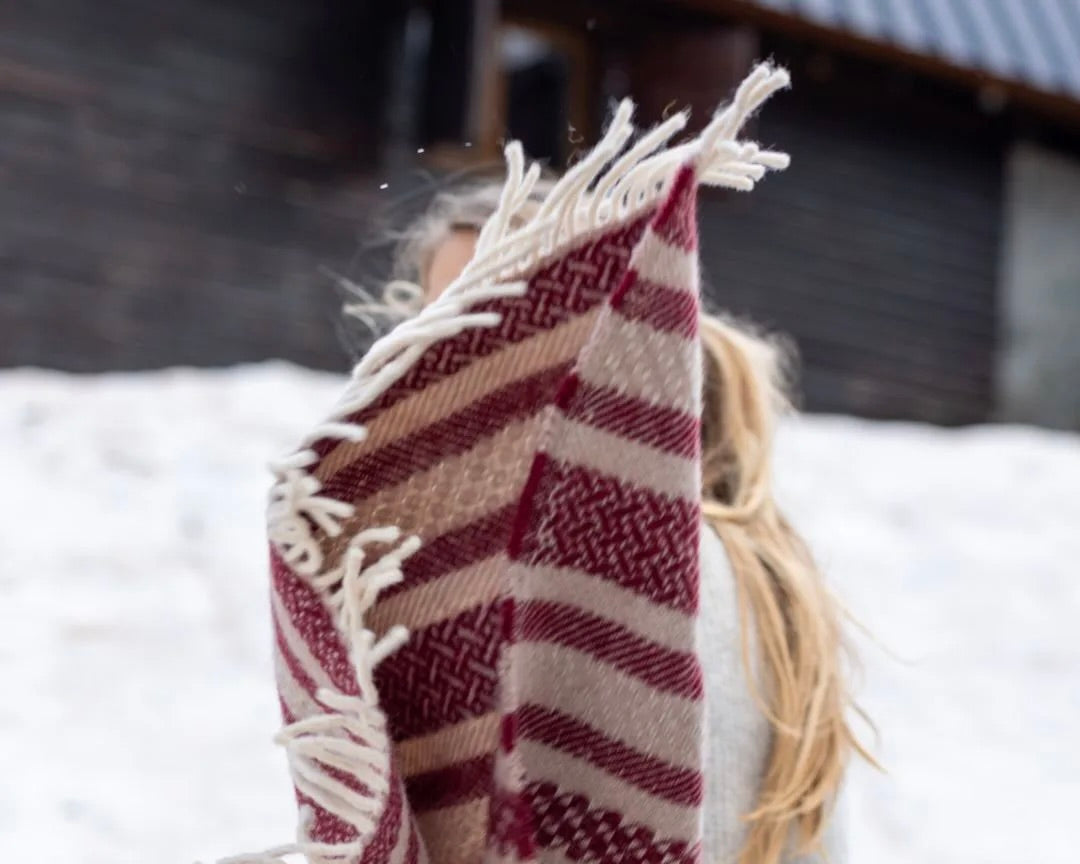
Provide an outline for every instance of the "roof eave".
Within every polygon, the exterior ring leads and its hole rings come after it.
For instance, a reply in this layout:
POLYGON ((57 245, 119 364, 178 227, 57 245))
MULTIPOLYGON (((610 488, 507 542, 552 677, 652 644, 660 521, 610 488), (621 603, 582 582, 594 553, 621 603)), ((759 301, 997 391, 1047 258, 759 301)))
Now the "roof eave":
POLYGON ((941 58, 909 50, 894 44, 868 38, 857 33, 812 21, 802 16, 761 7, 750 0, 664 0, 690 9, 722 15, 789 35, 806 38, 838 50, 903 66, 927 75, 969 87, 976 91, 990 87, 997 89, 1009 102, 1026 107, 1047 119, 1080 131, 1080 99, 1067 93, 1047 91, 1016 80, 1000 77, 984 70, 956 65, 941 58))

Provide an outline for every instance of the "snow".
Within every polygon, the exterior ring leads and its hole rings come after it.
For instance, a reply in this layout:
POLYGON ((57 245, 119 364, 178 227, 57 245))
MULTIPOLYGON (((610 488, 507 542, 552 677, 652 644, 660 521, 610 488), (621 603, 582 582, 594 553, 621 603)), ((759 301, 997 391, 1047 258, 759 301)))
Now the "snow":
MULTIPOLYGON (((6 860, 92 864, 188 864, 287 840, 294 832, 294 810, 282 755, 269 743, 279 721, 270 668, 263 518, 267 459, 286 450, 332 403, 342 379, 279 364, 231 369, 77 377, 25 369, 0 373, 0 468, 8 493, 0 504, 0 845, 6 860)), ((943 861, 959 864, 1071 861, 1072 814, 1080 799, 1080 751, 1075 724, 1080 714, 1080 582, 1074 574, 1080 555, 1080 437, 1023 428, 988 427, 964 431, 816 416, 789 423, 780 437, 777 474, 782 500, 817 552, 840 596, 871 636, 854 639, 863 665, 861 700, 880 730, 878 753, 889 774, 855 769, 845 804, 851 860, 860 864, 943 861)))

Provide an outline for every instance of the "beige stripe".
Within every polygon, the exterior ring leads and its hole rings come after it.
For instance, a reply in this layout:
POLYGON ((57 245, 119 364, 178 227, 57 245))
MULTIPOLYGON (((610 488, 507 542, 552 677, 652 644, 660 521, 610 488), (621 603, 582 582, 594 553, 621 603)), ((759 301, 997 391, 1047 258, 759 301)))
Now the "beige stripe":
POLYGON ((370 628, 380 636, 394 626, 400 624, 412 630, 417 630, 448 619, 477 606, 491 604, 499 595, 507 566, 505 556, 496 555, 468 567, 452 572, 381 601, 372 610, 367 617, 370 628))
POLYGON ((398 526, 405 534, 418 533, 425 541, 462 526, 512 503, 518 498, 533 459, 541 415, 512 424, 482 440, 470 451, 439 463, 430 469, 412 475, 403 483, 384 489, 359 503, 356 516, 344 523, 343 532, 328 550, 324 567, 334 567, 351 537, 364 528, 389 525, 398 526))
POLYGON ((499 713, 493 712, 463 721, 428 735, 403 741, 396 746, 402 774, 407 777, 444 768, 492 753, 498 744, 499 713))
POLYGON ((486 837, 489 807, 489 799, 485 797, 462 804, 421 814, 415 817, 422 832, 432 864, 475 864, 482 859, 486 837))
POLYGON ((514 593, 517 598, 561 602, 566 602, 570 598, 576 607, 620 624, 632 631, 664 647, 679 651, 689 651, 695 648, 694 619, 676 610, 653 603, 648 598, 603 579, 569 568, 545 567, 530 567, 520 578, 515 578, 514 593))
POLYGON ((649 229, 644 235, 635 249, 630 266, 639 276, 670 288, 689 291, 696 295, 699 293, 699 271, 696 253, 683 250, 666 242, 649 229))
POLYGON ((282 632, 286 644, 303 671, 309 676, 318 688, 336 689, 331 680, 319 662, 314 656, 301 636, 293 627, 290 616, 276 590, 271 589, 271 602, 276 621, 282 632))
POLYGON ((572 716, 643 753, 664 760, 677 767, 699 769, 701 758, 702 703, 659 691, 645 683, 573 649, 546 643, 520 643, 512 647, 512 662, 525 664, 528 671, 520 676, 521 703, 533 703, 553 708, 572 716), (681 734, 672 734, 673 729, 683 730, 681 734))
POLYGON ((274 651, 274 658, 275 678, 279 693, 287 709, 294 718, 301 719, 325 713, 323 709, 311 698, 307 692, 296 680, 279 648, 275 644, 274 651))
POLYGON ((645 323, 629 320, 617 314, 609 314, 598 326, 596 335, 583 354, 580 373, 585 380, 598 386, 613 388, 624 394, 661 406, 678 410, 696 416, 700 414, 701 361, 697 340, 689 340, 678 334, 658 330, 645 323))
POLYGON ((369 426, 366 440, 358 443, 340 442, 320 463, 314 473, 323 482, 363 454, 374 450, 444 418, 477 400, 519 379, 560 364, 576 356, 592 327, 597 309, 587 313, 474 362, 465 369, 400 401, 375 418, 369 426))
POLYGON ((549 449, 551 455, 562 461, 584 466, 601 473, 613 476, 620 480, 670 497, 697 501, 699 494, 698 470, 695 463, 680 456, 666 453, 651 447, 573 420, 566 420, 558 426, 549 449))
POLYGON ((616 811, 632 822, 644 825, 666 838, 688 839, 694 837, 698 826, 699 812, 697 808, 677 805, 646 792, 594 766, 587 761, 531 740, 523 738, 518 745, 528 766, 527 770, 530 780, 545 780, 555 783, 561 791, 586 795, 591 807, 616 811))

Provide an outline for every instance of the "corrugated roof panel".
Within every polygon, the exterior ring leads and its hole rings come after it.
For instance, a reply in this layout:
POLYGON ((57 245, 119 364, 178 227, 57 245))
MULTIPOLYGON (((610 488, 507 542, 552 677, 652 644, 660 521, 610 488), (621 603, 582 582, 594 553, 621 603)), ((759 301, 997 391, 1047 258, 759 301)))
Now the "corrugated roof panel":
POLYGON ((935 35, 934 55, 943 58, 955 57, 966 66, 971 60, 972 54, 971 45, 949 2, 939 2, 939 0, 913 0, 913 3, 927 20, 930 28, 935 35))
POLYGON ((1021 0, 997 0, 1009 7, 1008 24, 1004 30, 1014 36, 1018 50, 1018 58, 1042 90, 1054 90, 1060 83, 1056 69, 1050 60, 1051 53, 1045 40, 1037 35, 1034 22, 1035 8, 1041 3, 1021 0))
POLYGON ((897 42, 910 49, 922 53, 927 53, 932 44, 930 36, 924 29, 911 0, 879 0, 883 7, 883 11, 889 16, 897 42))
POLYGON ((835 12, 834 7, 835 5, 834 0, 799 0, 795 5, 801 6, 810 17, 828 19, 832 18, 835 12))
POLYGON ((966 26, 969 37, 978 48, 973 65, 1003 78, 1020 78, 1019 71, 1014 65, 1014 59, 999 29, 997 17, 986 3, 980 1, 973 3, 968 0, 960 0, 952 5, 966 26))
POLYGON ((888 43, 912 52, 936 57, 955 66, 975 69, 1050 92, 1058 92, 1080 100, 1080 0, 755 0, 759 5, 775 11, 797 15, 820 25, 847 31, 864 38, 888 43))
POLYGON ((840 23, 846 23, 850 30, 872 38, 882 35, 882 20, 877 7, 877 0, 847 0, 847 4, 850 9, 850 19, 845 22, 841 17, 840 23))
POLYGON ((1058 81, 1062 89, 1067 89, 1069 81, 1080 81, 1080 29, 1072 29, 1064 7, 1071 5, 1069 0, 1045 0, 1045 2, 1037 4, 1033 12, 1035 24, 1039 27, 1043 42, 1052 49, 1055 69, 1058 70, 1058 81))

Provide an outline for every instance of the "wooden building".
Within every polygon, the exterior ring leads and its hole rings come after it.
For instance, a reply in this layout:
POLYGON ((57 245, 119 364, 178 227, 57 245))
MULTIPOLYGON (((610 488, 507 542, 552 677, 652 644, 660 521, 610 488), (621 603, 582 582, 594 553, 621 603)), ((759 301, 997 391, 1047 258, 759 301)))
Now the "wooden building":
POLYGON ((561 165, 594 139, 614 98, 633 95, 643 122, 688 104, 701 124, 756 58, 770 56, 791 67, 797 88, 772 102, 752 134, 793 154, 793 166, 749 195, 709 193, 702 207, 703 247, 711 303, 792 336, 800 351, 806 408, 958 424, 1003 418, 1080 428, 1080 349, 1071 336, 1080 322, 1080 193, 1080 0, 970 4, 960 0, 811 0, 602 2, 461 0, 406 3, 189 0, 158 8, 123 0, 16 3, 0 39, 0 181, 5 189, 0 246, 0 364, 34 364, 85 371, 184 364, 215 365, 280 356, 313 366, 344 368, 332 271, 361 280, 378 279, 385 260, 363 240, 373 216, 398 221, 421 203, 428 176, 492 164, 504 135, 521 137, 532 154, 561 165))

